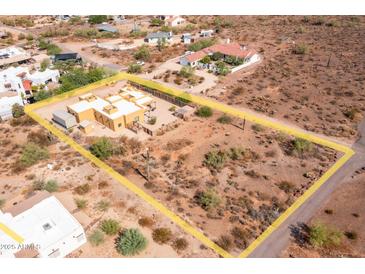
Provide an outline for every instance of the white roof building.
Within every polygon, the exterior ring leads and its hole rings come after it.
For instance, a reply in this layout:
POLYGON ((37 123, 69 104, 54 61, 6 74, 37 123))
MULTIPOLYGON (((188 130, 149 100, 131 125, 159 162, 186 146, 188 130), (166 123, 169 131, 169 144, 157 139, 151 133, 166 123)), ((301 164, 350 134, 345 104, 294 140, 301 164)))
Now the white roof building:
POLYGON ((44 71, 38 71, 28 76, 28 79, 31 80, 33 85, 38 86, 36 85, 46 84, 49 82, 53 82, 57 83, 59 79, 60 75, 58 70, 55 70, 47 69, 44 71))
POLYGON ((20 63, 28 60, 31 59, 31 55, 21 48, 13 46, 11 46, 6 48, 0 49, 0 67, 3 66, 10 65, 8 64, 20 63))
POLYGON ((85 232, 80 224, 55 197, 46 192, 40 192, 15 206, 5 213, 0 211, 0 222, 24 239, 23 243, 20 244, 2 230, 0 230, 0 246, 8 245, 9 248, 0 249, 0 257, 64 257, 78 248, 86 242, 85 232))

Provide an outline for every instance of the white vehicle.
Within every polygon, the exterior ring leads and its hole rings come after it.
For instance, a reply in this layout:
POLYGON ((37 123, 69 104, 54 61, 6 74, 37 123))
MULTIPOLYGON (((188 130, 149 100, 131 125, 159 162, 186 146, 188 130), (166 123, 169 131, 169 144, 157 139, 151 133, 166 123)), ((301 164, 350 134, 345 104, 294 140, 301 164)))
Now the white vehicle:
POLYGON ((142 66, 146 63, 143 61, 137 61, 136 64, 142 66))

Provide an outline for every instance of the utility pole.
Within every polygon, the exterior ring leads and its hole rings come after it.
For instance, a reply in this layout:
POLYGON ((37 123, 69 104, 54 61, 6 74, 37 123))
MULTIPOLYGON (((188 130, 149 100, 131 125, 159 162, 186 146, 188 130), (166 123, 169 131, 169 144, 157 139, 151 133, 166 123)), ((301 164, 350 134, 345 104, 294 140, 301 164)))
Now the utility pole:
POLYGON ((149 183, 150 175, 150 159, 149 148, 146 148, 146 174, 147 180, 149 183))

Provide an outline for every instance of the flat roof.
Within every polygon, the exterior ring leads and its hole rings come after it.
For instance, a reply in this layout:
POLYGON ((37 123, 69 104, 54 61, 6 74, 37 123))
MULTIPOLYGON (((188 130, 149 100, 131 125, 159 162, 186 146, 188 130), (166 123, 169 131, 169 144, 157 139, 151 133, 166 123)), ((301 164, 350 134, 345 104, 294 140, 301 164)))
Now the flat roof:
MULTIPOLYGON (((77 221, 54 196, 49 196, 43 192, 39 192, 34 196, 18 204, 14 209, 10 209, 4 213, 0 211, 0 221, 25 239, 23 244, 35 244, 40 246, 42 250, 59 241, 82 226, 77 221)), ((14 244, 14 248, 7 250, 5 254, 14 254, 20 251, 16 242, 2 231, 0 231, 0 242, 3 244, 14 244)))
POLYGON ((123 115, 127 115, 131 113, 135 112, 141 109, 140 107, 139 107, 135 104, 131 102, 129 102, 125 100, 121 100, 111 104, 114 106, 118 109, 117 112, 110 114, 109 114, 102 110, 97 110, 99 111, 111 119, 115 119, 118 118, 123 115))

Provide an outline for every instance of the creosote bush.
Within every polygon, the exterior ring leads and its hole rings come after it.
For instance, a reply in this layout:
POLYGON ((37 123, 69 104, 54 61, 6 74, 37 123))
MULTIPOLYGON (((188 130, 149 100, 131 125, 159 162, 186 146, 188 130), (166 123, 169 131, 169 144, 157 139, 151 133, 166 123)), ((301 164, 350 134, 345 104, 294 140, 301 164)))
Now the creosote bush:
POLYGON ((115 235, 119 232, 121 227, 120 228, 119 222, 113 219, 104 219, 100 224, 100 229, 107 235, 115 235))
POLYGON ((221 200, 217 193, 212 189, 208 189, 208 190, 201 192, 198 193, 197 197, 197 201, 200 206, 204 209, 206 210, 210 210, 215 208, 219 206, 221 202, 221 200))
POLYGON ((89 239, 88 237, 90 243, 94 246, 98 246, 104 242, 104 236, 103 232, 99 230, 95 230, 89 237, 89 239))
POLYGON ((153 239, 153 240, 159 244, 164 244, 170 241, 172 237, 172 233, 170 229, 166 228, 158 228, 154 230, 152 235, 153 239))
POLYGON ((188 246, 189 245, 188 241, 184 238, 180 238, 176 239, 173 243, 173 247, 176 251, 180 251, 185 250, 188 246))
POLYGON ((309 240, 310 244, 316 247, 326 247, 324 248, 334 247, 338 246, 341 243, 343 234, 339 231, 333 228, 328 227, 327 225, 321 224, 315 224, 309 228, 309 240))
POLYGON ((196 110, 195 114, 200 117, 205 117, 203 118, 209 117, 213 115, 213 112, 211 108, 207 106, 201 106, 200 108, 196 110))

